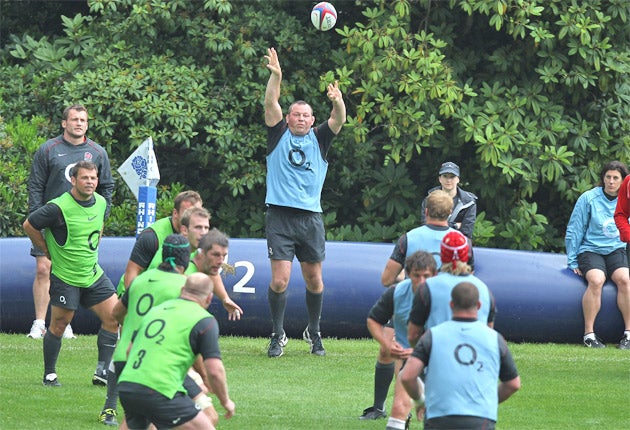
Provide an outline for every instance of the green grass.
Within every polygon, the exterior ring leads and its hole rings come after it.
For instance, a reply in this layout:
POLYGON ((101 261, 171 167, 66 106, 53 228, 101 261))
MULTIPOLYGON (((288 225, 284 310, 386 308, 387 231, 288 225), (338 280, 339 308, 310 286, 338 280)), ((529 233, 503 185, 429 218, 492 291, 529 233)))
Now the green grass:
MULTIPOLYGON (((360 430, 385 429, 385 421, 364 422, 357 419, 364 408, 371 404, 373 373, 377 344, 371 340, 345 340, 323 339, 328 353, 326 357, 311 356, 304 341, 291 339, 282 358, 272 360, 266 357, 266 339, 223 337, 221 343, 231 396, 237 405, 235 417, 230 420, 221 419, 219 429, 355 429, 360 430)), ((630 351, 621 351, 611 347, 601 350, 590 350, 577 345, 537 344, 510 344, 522 379, 522 389, 500 407, 498 429, 630 429, 630 351)), ((80 336, 74 340, 64 340, 58 366, 61 388, 45 388, 41 384, 43 370, 41 342, 18 335, 0 334, 0 429, 94 429, 105 428, 95 421, 104 401, 105 388, 90 385, 96 359, 95 336, 80 336)), ((414 420, 411 429, 421 429, 422 425, 414 420)), ((216 408, 222 413, 220 405, 215 401, 216 408)), ((391 406, 391 395, 386 405, 391 406)))

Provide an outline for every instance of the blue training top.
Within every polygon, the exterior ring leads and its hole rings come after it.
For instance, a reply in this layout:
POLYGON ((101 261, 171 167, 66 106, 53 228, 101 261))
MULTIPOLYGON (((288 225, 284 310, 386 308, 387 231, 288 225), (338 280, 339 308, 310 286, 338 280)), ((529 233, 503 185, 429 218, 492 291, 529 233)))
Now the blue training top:
POLYGON ((568 264, 569 269, 574 269, 578 267, 577 256, 584 252, 591 252, 602 255, 607 255, 618 249, 627 247, 625 243, 621 241, 613 216, 616 208, 617 198, 609 199, 605 194, 602 187, 596 187, 584 193, 578 198, 567 226, 565 242, 568 264))

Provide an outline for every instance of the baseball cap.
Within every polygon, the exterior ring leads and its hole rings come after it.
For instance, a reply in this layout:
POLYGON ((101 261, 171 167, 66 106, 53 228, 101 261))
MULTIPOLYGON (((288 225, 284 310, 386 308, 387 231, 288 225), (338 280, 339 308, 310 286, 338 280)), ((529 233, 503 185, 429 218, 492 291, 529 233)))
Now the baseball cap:
POLYGON ((458 165, 454 163, 449 161, 442 164, 439 171, 439 175, 445 174, 449 173, 459 177, 460 175, 460 170, 458 165))
POLYGON ((180 234, 171 234, 165 238, 162 247, 162 261, 168 263, 174 268, 177 266, 181 266, 185 268, 188 266, 190 259, 190 247, 188 239, 184 236, 180 234))
POLYGON ((469 247, 467 238, 460 232, 454 230, 445 235, 442 240, 440 250, 440 256, 443 264, 457 261, 468 262, 469 247))

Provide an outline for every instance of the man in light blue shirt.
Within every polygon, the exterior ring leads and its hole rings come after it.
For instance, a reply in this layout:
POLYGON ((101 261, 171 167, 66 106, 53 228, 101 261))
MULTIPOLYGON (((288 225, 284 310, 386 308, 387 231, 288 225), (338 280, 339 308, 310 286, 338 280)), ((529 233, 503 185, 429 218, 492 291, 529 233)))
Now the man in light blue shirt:
POLYGON ((451 292, 452 319, 432 327, 422 336, 399 376, 403 386, 415 404, 416 415, 419 420, 424 419, 424 429, 495 429, 498 413, 498 405, 520 389, 521 383, 516 366, 504 338, 499 333, 477 318, 481 303, 478 289, 474 284, 464 281, 456 285, 451 292), (426 367, 425 389, 423 390, 419 377, 426 367))
POLYGON ((296 101, 289 106, 288 113, 285 117, 279 103, 282 72, 276 50, 270 47, 265 57, 270 74, 264 98, 265 122, 267 129, 267 158, 266 231, 268 254, 271 264, 271 280, 268 292, 268 299, 272 322, 272 333, 268 348, 268 357, 273 358, 280 357, 288 340, 283 327, 286 304, 286 294, 294 256, 299 260, 306 287, 306 303, 309 323, 303 333, 303 339, 309 343, 312 355, 325 356, 319 328, 323 298, 322 263, 325 257, 325 233, 320 200, 328 166, 327 153, 333 139, 340 131, 346 120, 346 107, 337 82, 327 85, 327 96, 332 105, 329 118, 316 127, 312 107, 304 101, 296 101))

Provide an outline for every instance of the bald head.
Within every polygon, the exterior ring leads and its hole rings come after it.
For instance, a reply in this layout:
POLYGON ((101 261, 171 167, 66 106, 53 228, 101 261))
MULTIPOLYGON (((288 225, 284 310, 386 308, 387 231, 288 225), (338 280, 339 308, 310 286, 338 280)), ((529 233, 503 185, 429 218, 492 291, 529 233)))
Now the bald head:
POLYGON ((208 298, 212 296, 214 285, 212 279, 207 275, 198 271, 188 276, 185 284, 182 290, 182 297, 192 299, 202 304, 207 301, 209 301, 208 298))

